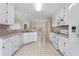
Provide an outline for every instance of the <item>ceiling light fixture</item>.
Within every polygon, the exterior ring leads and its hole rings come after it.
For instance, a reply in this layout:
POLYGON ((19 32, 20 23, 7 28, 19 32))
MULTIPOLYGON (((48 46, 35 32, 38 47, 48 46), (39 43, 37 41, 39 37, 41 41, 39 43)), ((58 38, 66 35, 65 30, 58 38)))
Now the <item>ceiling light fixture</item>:
POLYGON ((69 11, 74 5, 75 7, 76 3, 72 3, 69 7, 69 11))
POLYGON ((41 9, 42 5, 41 3, 35 3, 36 11, 41 11, 42 7, 41 9))

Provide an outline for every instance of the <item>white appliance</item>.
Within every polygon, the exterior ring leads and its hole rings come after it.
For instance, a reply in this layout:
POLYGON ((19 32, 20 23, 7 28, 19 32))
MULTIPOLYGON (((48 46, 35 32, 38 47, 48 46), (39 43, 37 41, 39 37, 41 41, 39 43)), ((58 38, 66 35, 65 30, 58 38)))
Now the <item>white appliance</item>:
POLYGON ((71 30, 69 36, 70 34, 69 46, 70 50, 69 51, 70 54, 68 55, 77 56, 79 55, 78 49, 79 51, 79 26, 71 26, 71 30))

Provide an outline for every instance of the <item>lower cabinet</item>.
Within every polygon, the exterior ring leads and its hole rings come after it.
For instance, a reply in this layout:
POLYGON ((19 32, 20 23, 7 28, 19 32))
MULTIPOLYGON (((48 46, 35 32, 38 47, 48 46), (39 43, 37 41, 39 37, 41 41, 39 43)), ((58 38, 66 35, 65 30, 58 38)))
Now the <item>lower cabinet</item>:
POLYGON ((34 41, 37 41, 37 32, 29 32, 27 33, 23 33, 23 36, 24 44, 34 41))
POLYGON ((19 35, 18 44, 19 49, 21 46, 23 46, 24 43, 23 38, 23 34, 21 34, 19 35))
POLYGON ((64 56, 65 52, 65 39, 61 36, 59 34, 58 39, 58 49, 64 56))
POLYGON ((21 35, 20 34, 18 35, 14 35, 16 36, 12 37, 13 43, 13 53, 15 53, 23 44, 23 40, 21 35))
POLYGON ((10 56, 14 54, 23 44, 22 34, 20 35, 21 34, 16 34, 12 36, 5 39, 1 38, 0 39, 0 56, 10 56))
POLYGON ((33 41, 37 41, 37 32, 28 32, 30 33, 26 33, 16 34, 6 38, 0 38, 0 56, 10 56, 14 54, 24 43, 28 43, 33 41))
POLYGON ((33 32, 32 35, 33 41, 37 41, 38 36, 38 32, 33 32))
POLYGON ((18 48, 18 43, 17 45, 18 41, 17 43, 18 39, 17 41, 17 36, 13 36, 15 37, 12 37, 13 45, 13 53, 15 53, 18 48))
POLYGON ((51 33, 49 35, 49 39, 55 48, 60 51, 62 55, 68 55, 69 52, 68 41, 69 40, 67 36, 61 34, 51 33))
POLYGON ((8 39, 1 39, 0 37, 0 56, 8 56, 12 55, 12 41, 7 38, 8 39))
MULTIPOLYGON (((2 47, 2 55, 4 56, 8 56, 12 55, 12 41, 9 40, 8 42, 3 42, 2 47)), ((5 38, 5 40, 6 40, 6 39, 5 38)))
POLYGON ((58 49, 58 43, 57 34, 53 32, 54 33, 50 33, 49 35, 49 39, 55 48, 58 49))
POLYGON ((58 35, 58 50, 64 55, 68 55, 69 50, 68 41, 68 37, 62 35, 58 35))

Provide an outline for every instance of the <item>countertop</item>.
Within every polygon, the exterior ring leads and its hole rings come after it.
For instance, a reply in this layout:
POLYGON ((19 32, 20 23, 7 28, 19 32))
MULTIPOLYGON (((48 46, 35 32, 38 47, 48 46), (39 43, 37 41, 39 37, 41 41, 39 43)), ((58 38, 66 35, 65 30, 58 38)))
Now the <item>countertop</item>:
POLYGON ((12 36, 16 34, 20 34, 20 32, 3 32, 5 33, 0 33, 0 38, 7 38, 12 36))
POLYGON ((69 37, 69 35, 67 34, 56 32, 49 32, 52 33, 56 33, 56 34, 64 37, 68 39, 69 37))
POLYGON ((22 30, 12 30, 8 31, 4 31, 0 33, 0 38, 7 38, 17 34, 21 34, 27 32, 32 32, 34 31, 30 31, 22 30))

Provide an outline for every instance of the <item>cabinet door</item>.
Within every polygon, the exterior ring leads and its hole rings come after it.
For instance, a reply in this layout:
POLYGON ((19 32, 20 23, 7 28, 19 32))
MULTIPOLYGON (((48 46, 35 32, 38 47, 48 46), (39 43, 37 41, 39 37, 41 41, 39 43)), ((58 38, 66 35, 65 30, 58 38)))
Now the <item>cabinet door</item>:
POLYGON ((14 23, 14 7, 12 6, 10 5, 12 4, 0 3, 0 24, 9 24, 7 25, 12 24, 14 23))
POLYGON ((18 39, 17 41, 17 36, 14 36, 12 37, 13 41, 13 54, 18 48, 18 41, 17 43, 18 39))
POLYGON ((24 42, 23 39, 23 35, 21 33, 19 36, 19 41, 20 39, 19 44, 20 48, 22 46, 24 42))
POLYGON ((65 47, 64 43, 65 45, 64 38, 60 36, 57 38, 59 38, 58 41, 58 47, 61 53, 64 55, 65 51, 65 47))
POLYGON ((28 42, 29 36, 28 38, 28 33, 23 33, 23 36, 24 44, 28 42))
POLYGON ((24 43, 28 43, 34 41, 34 39, 32 38, 34 38, 32 34, 33 33, 24 33, 23 36, 24 43))
POLYGON ((1 16, 0 24, 5 24, 7 19, 6 15, 7 17, 6 12, 7 14, 7 5, 5 3, 1 3, 3 4, 0 4, 0 9, 1 13, 0 16, 1 14, 0 18, 1 16))
POLYGON ((23 38, 19 37, 19 34, 17 34, 16 37, 16 45, 18 50, 21 46, 21 39, 23 38))
POLYGON ((12 42, 10 41, 11 42, 4 43, 2 47, 2 49, 3 51, 2 50, 3 56, 8 56, 12 55, 12 42))
POLYGON ((31 37, 32 41, 37 41, 38 32, 37 34, 37 32, 33 32, 32 34, 31 32, 32 39, 31 37))
POLYGON ((68 56, 69 54, 69 39, 67 38, 65 38, 65 56, 68 56))
POLYGON ((58 40, 57 42, 58 38, 57 40, 57 34, 55 33, 53 33, 53 44, 56 49, 58 49, 58 40))
POLYGON ((14 22, 14 7, 10 4, 8 4, 8 12, 7 19, 8 17, 7 21, 8 23, 6 24, 13 24, 14 22))
POLYGON ((54 38, 53 39, 56 44, 57 44, 57 34, 54 33, 53 37, 54 35, 54 38))
POLYGON ((59 14, 58 12, 55 16, 55 26, 58 26, 60 23, 59 18, 59 14))

